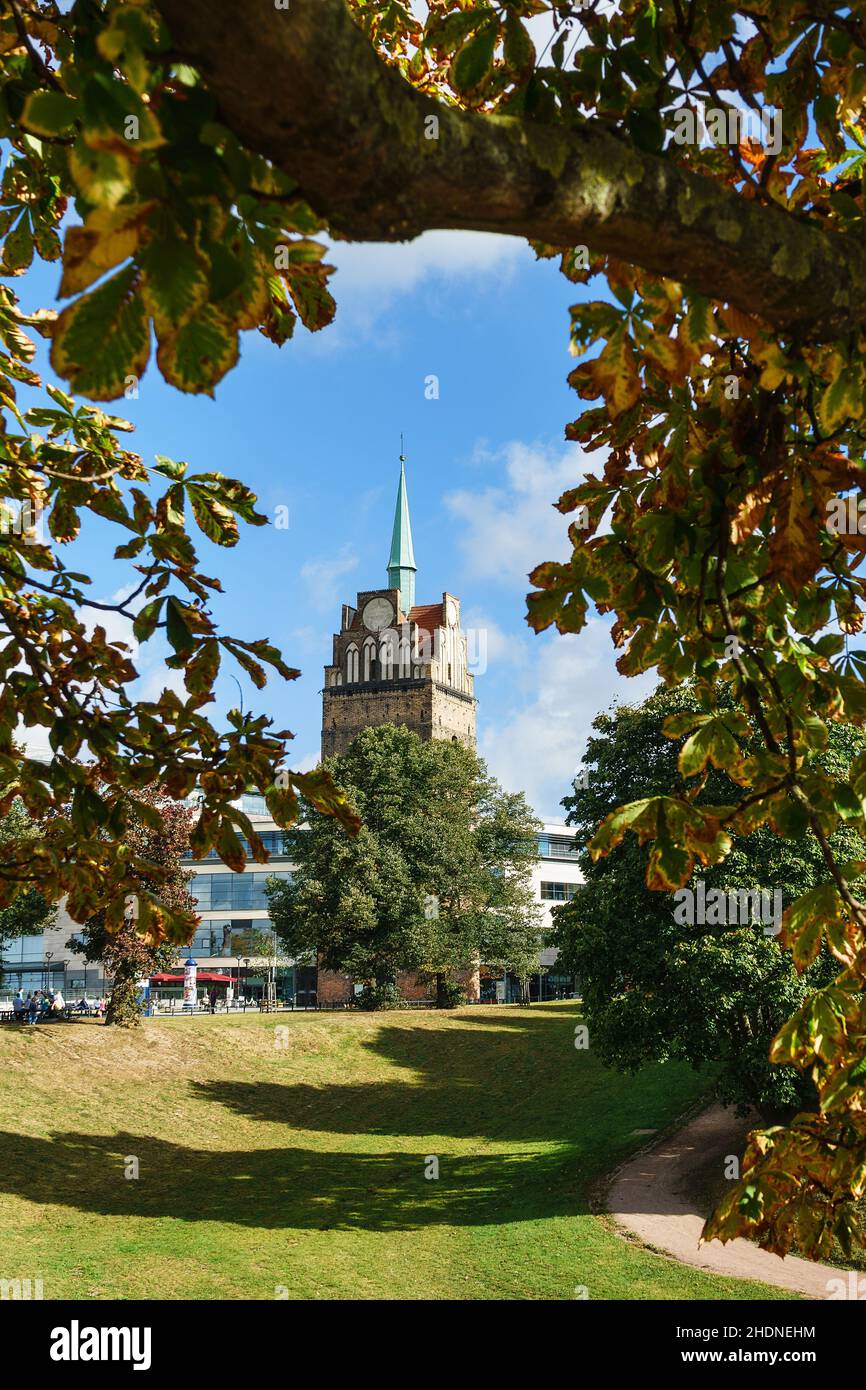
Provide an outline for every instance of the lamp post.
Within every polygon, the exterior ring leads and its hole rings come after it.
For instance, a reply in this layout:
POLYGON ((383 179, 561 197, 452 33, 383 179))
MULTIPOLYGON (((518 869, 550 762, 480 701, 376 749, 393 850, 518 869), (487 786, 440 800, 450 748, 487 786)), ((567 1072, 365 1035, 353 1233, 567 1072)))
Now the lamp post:
POLYGON ((50 991, 50 963, 54 953, 50 951, 45 951, 46 969, 46 974, 45 989, 50 991))
MULTIPOLYGON (((250 958, 246 957, 242 959, 245 967, 248 973, 250 962, 250 958)), ((244 1013, 246 1006, 246 995, 244 992, 244 1013)))

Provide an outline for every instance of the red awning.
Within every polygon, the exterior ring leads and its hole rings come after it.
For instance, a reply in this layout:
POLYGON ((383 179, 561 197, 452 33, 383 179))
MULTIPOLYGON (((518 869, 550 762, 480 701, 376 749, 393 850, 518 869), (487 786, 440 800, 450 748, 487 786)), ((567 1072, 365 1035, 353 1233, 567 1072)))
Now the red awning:
MULTIPOLYGON (((206 983, 227 984, 234 983, 235 977, 223 974, 202 971, 198 971, 196 977, 197 983, 206 983)), ((181 975, 165 973, 158 973, 150 977, 151 984, 175 984, 182 986, 185 978, 181 975)))

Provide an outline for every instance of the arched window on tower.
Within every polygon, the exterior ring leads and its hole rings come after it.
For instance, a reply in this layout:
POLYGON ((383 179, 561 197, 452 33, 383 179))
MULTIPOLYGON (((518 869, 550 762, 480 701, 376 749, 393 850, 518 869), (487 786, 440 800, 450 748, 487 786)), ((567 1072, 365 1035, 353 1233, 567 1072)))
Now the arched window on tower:
POLYGON ((409 639, 404 637, 400 642, 399 647, 399 672, 401 677, 409 677, 411 674, 411 647, 409 639))
POLYGON ((380 663, 381 679, 386 680, 392 679, 395 660, 395 650, 396 634, 388 631, 382 638, 380 649, 380 663))
POLYGON ((357 648, 354 644, 350 644, 347 649, 346 654, 346 680, 349 684, 358 682, 359 676, 359 653, 357 648))
POLYGON ((377 679, 377 672, 376 649, 374 641, 369 639, 364 643, 363 656, 363 678, 365 682, 377 679))

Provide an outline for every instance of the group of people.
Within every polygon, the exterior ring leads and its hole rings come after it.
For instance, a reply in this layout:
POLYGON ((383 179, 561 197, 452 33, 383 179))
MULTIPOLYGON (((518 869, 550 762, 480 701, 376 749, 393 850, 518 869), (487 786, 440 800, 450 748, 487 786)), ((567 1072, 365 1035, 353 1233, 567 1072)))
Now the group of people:
POLYGON ((13 999, 13 1009, 16 1019, 34 1024, 40 1019, 64 1017, 69 1007, 81 1013, 88 1013, 95 1009, 101 1015, 105 1012, 106 1002, 103 998, 95 1002, 83 998, 74 1005, 67 1005, 61 990, 39 990, 28 992, 25 998, 23 990, 19 989, 13 999))
POLYGON ((21 1019, 25 1016, 28 1024, 35 1024, 38 1018, 47 1015, 63 1016, 67 1007, 61 991, 37 990, 24 995, 23 990, 19 989, 13 1000, 13 1010, 17 1018, 21 1019))

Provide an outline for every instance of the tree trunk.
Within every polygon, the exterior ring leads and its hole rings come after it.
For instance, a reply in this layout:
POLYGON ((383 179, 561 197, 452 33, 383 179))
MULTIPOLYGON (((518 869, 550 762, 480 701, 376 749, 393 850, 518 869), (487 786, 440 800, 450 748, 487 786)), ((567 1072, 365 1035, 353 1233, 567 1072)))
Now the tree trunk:
POLYGON ((137 967, 133 964, 129 969, 120 964, 115 975, 112 989, 105 1017, 106 1024, 123 1027, 136 1027, 140 1025, 141 1017, 141 1008, 137 998, 138 992, 137 982, 138 976, 137 967))

